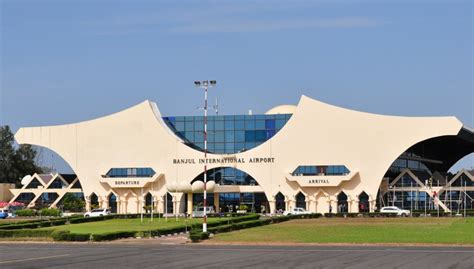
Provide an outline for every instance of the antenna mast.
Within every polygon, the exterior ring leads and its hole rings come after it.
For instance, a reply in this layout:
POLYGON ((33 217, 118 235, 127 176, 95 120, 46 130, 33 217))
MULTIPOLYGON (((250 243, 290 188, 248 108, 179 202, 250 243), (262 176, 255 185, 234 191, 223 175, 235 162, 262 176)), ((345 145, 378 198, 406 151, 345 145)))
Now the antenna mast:
POLYGON ((218 107, 219 109, 218 100, 218 99, 216 96, 215 103, 213 106, 213 107, 215 111, 215 112, 217 116, 219 112, 218 107))

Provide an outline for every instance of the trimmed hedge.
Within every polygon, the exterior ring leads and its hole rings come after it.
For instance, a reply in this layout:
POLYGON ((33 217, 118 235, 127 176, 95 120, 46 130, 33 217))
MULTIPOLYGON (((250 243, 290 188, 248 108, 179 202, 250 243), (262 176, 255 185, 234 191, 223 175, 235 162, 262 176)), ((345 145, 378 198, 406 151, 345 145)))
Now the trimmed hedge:
POLYGON ((67 223, 68 219, 69 218, 55 218, 57 219, 43 220, 38 220, 27 222, 12 223, 12 224, 0 226, 0 230, 5 230, 24 229, 30 229, 46 227, 57 226, 65 225, 67 223))
POLYGON ((20 210, 16 210, 15 213, 18 216, 28 216, 28 217, 32 216, 36 216, 36 211, 31 209, 18 209, 20 210))
POLYGON ((205 240, 209 238, 209 232, 192 232, 194 233, 190 233, 190 238, 194 243, 198 242, 202 240, 205 240))
POLYGON ((42 208, 38 213, 39 215, 44 216, 58 217, 61 216, 61 211, 59 209, 51 208, 42 208))
POLYGON ((19 230, 0 230, 0 238, 14 238, 33 237, 51 237, 51 235, 53 231, 49 230, 42 230, 23 229, 19 230))
POLYGON ((121 231, 119 232, 114 232, 98 234, 92 234, 92 240, 95 241, 107 241, 114 240, 122 238, 136 237, 134 236, 138 233, 135 231, 121 231))
POLYGON ((89 241, 91 237, 91 234, 84 234, 70 233, 70 231, 66 231, 60 230, 59 231, 55 231, 51 233, 51 237, 56 241, 89 241))

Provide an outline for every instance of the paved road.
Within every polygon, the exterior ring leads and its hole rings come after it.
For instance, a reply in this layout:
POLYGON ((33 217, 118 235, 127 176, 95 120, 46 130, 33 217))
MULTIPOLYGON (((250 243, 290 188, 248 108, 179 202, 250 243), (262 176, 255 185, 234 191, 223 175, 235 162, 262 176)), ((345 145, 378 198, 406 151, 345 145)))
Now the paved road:
POLYGON ((353 246, 349 247, 333 246, 227 246, 205 245, 174 245, 142 244, 42 244, 1 243, 0 248, 0 268, 115 268, 262 268, 419 268, 474 268, 474 248, 430 247, 373 247, 353 246))

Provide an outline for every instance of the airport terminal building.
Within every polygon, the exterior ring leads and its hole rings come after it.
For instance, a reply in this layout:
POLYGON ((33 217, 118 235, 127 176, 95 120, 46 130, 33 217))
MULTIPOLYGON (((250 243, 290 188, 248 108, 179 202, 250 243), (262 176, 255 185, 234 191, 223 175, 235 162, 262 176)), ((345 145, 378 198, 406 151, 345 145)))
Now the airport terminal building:
POLYGON ((368 212, 385 205, 416 209, 440 207, 446 211, 458 210, 462 207, 474 208, 474 176, 464 170, 454 175, 447 172, 457 161, 474 151, 474 131, 467 128, 456 117, 401 117, 372 114, 341 108, 302 96, 298 104, 278 106, 261 115, 208 115, 208 156, 204 159, 204 120, 202 116, 163 117, 156 104, 148 101, 111 115, 89 121, 56 126, 21 128, 15 135, 17 142, 31 144, 49 148, 61 156, 74 170, 75 175, 33 175, 22 189, 12 190, 14 197, 11 201, 20 201, 32 206, 48 197, 48 193, 54 193, 50 206, 54 207, 65 193, 72 192, 83 195, 88 210, 92 207, 110 208, 116 213, 138 213, 151 204, 155 212, 182 213, 189 212, 203 201, 203 165, 207 164, 207 176, 208 204, 214 205, 217 211, 228 211, 245 204, 249 211, 260 212, 263 208, 268 213, 300 206, 312 212, 368 212))

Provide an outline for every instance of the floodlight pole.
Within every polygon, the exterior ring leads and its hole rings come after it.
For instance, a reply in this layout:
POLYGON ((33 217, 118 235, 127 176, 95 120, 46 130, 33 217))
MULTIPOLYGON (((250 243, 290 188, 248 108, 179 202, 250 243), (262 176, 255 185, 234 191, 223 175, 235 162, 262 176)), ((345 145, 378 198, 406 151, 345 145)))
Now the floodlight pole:
POLYGON ((195 81, 194 83, 196 87, 204 88, 204 177, 203 204, 204 211, 203 218, 203 224, 202 228, 203 232, 207 232, 207 119, 208 97, 208 88, 216 84, 216 81, 211 80, 211 81, 206 80, 204 81, 195 81))

